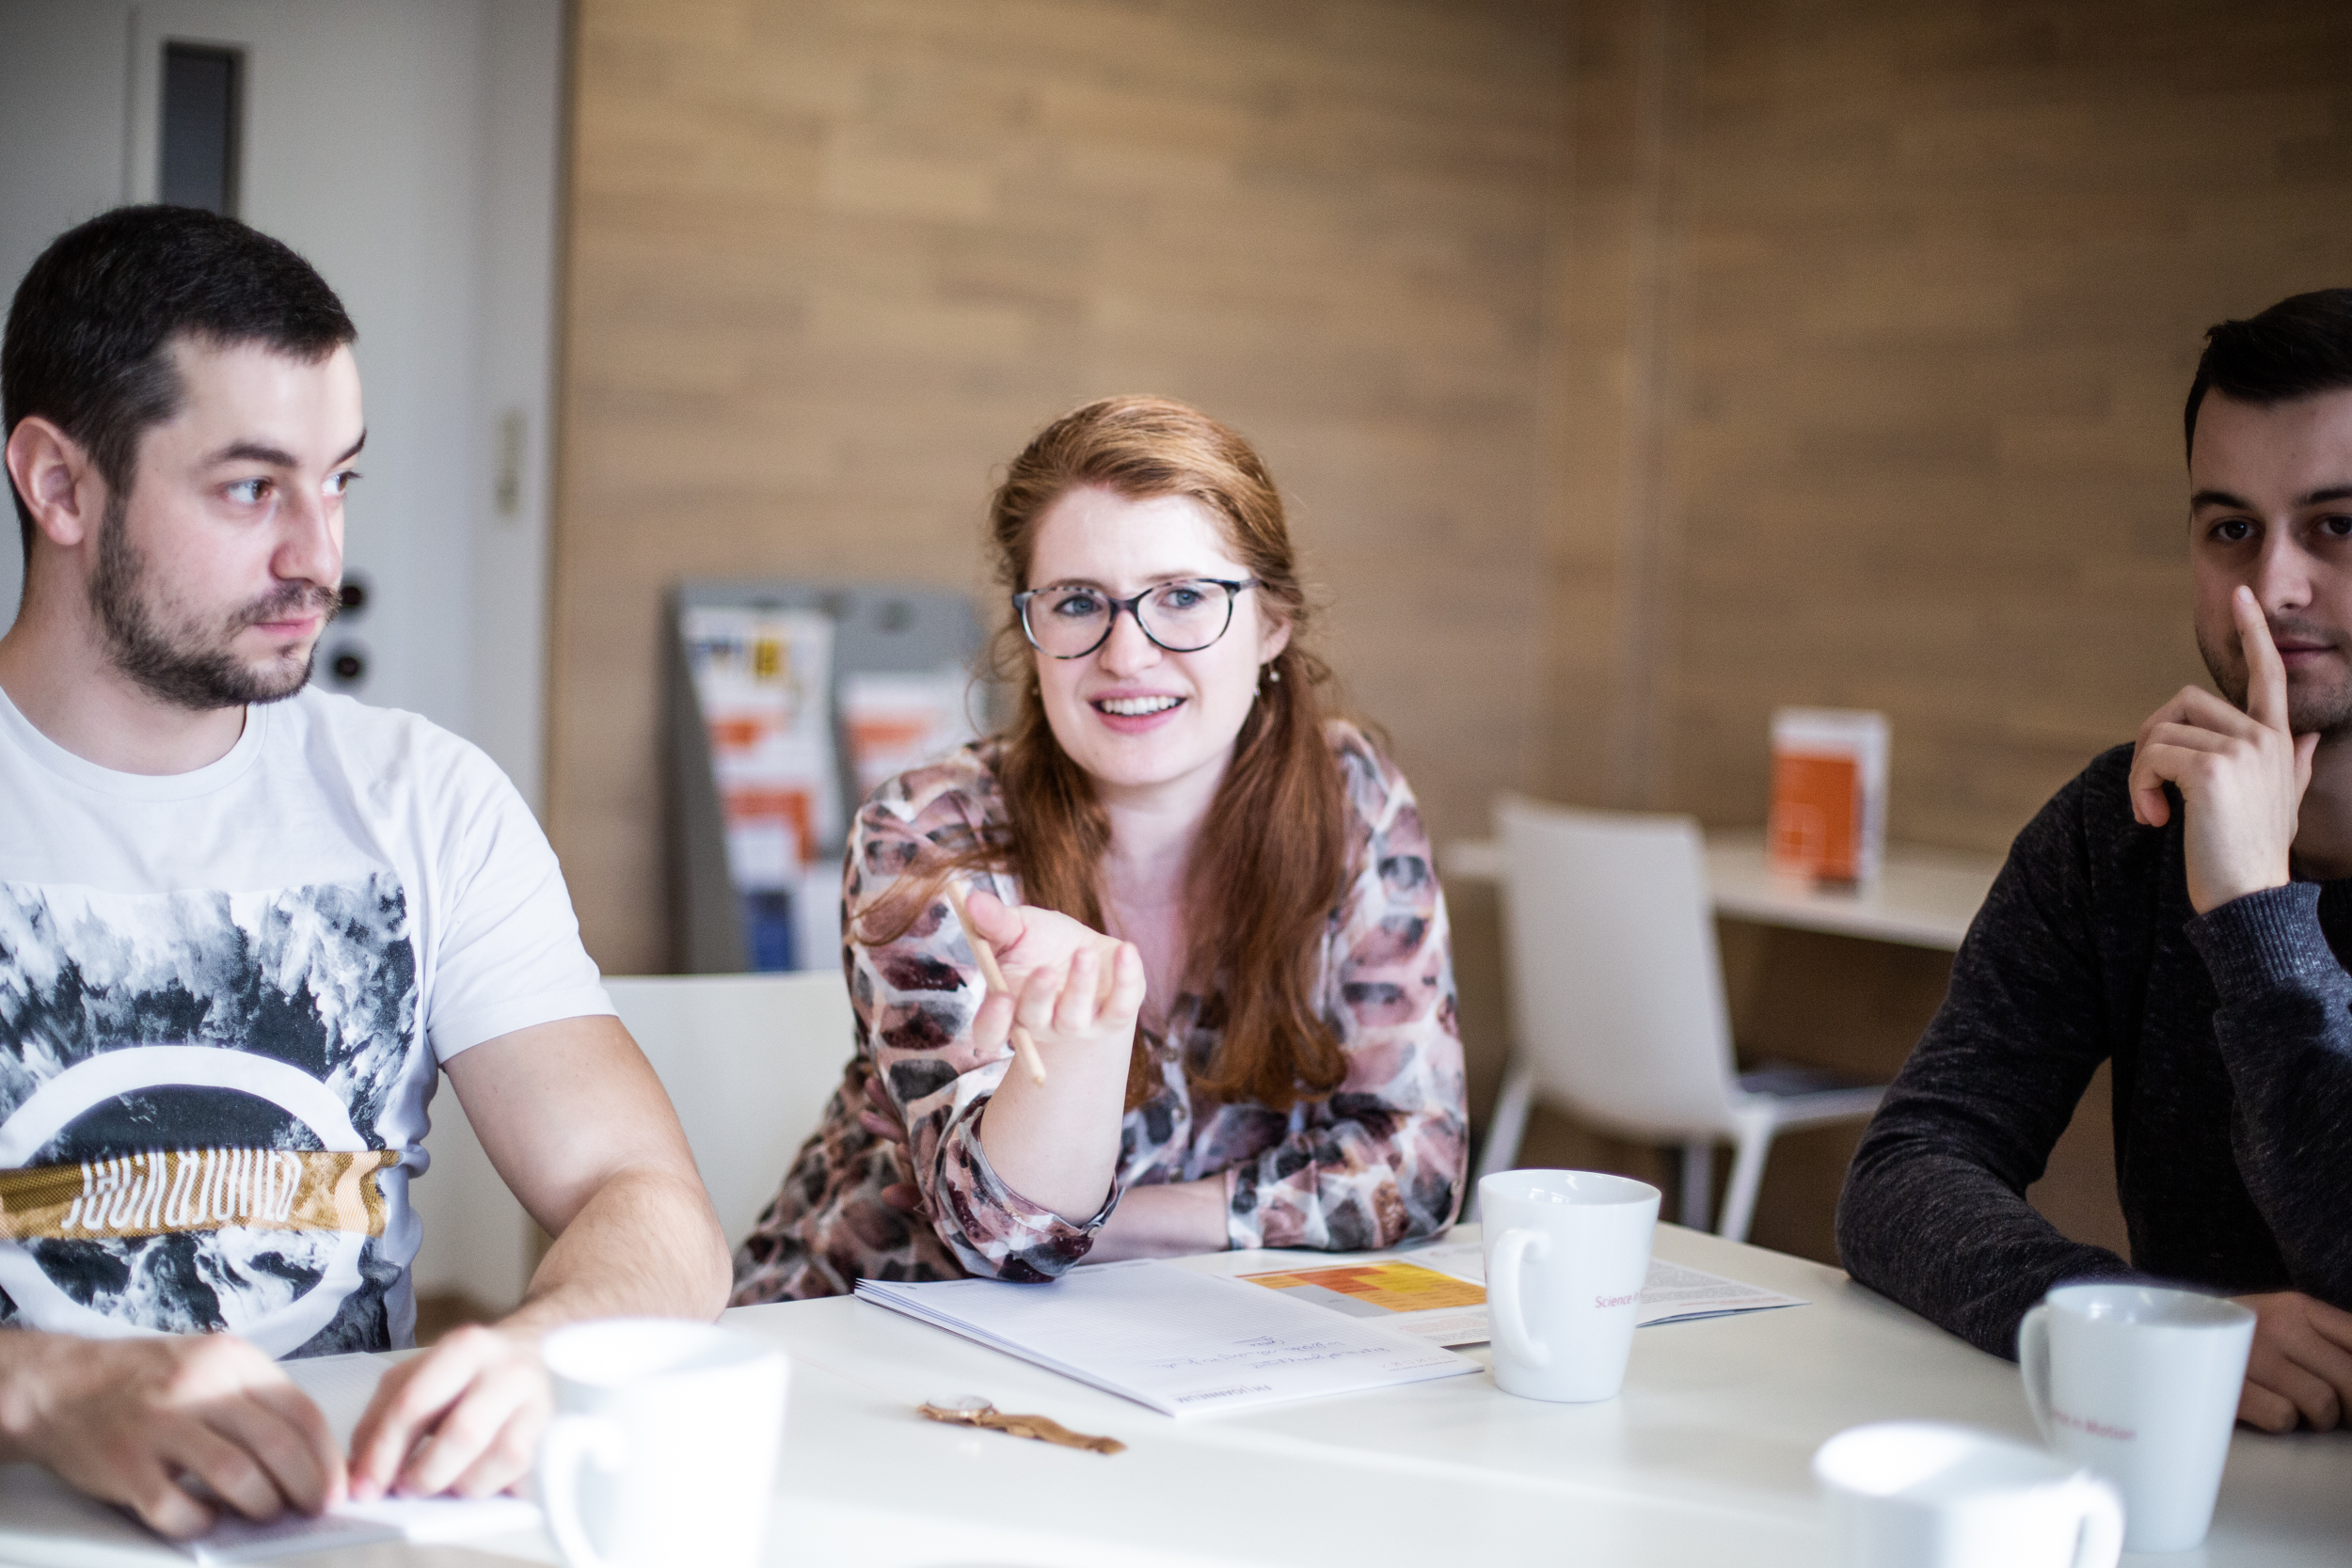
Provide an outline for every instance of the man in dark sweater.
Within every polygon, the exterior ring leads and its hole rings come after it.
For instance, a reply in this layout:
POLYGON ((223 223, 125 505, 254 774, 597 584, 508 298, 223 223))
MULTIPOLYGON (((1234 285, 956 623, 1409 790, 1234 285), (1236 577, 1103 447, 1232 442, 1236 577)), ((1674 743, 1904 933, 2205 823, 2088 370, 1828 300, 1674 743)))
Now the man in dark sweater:
POLYGON ((2094 1278, 2151 1277, 2230 1291, 2256 1310, 2260 1323, 2240 1405, 2241 1419, 2273 1430, 2335 1427, 2352 1401, 2352 289, 2291 297, 2256 317, 2214 327, 2186 405, 2195 631, 2219 696, 2187 687, 2061 790, 2020 834, 1956 961, 1947 998, 1860 1143, 1839 1208, 1838 1245, 1853 1276, 1994 1354, 2013 1356, 2021 1316, 2055 1284, 2094 1278), (2116 1166, 2132 1259, 2064 1238, 2024 1200, 2101 1060, 2112 1061, 2116 1166))

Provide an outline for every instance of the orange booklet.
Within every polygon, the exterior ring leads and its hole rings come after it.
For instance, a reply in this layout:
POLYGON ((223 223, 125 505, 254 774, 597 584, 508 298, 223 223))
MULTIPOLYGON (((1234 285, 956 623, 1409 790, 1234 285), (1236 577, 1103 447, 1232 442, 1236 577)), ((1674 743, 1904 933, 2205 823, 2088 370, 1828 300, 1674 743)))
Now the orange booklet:
POLYGON ((1887 756, 1887 726, 1883 714, 1846 710, 1780 709, 1772 723, 1773 778, 1768 833, 1768 862, 1773 871, 1820 883, 1852 885, 1874 880, 1883 850, 1887 756))
POLYGON ((1854 757, 1776 751, 1773 759, 1772 800, 1769 826, 1770 856, 1774 870, 1824 881, 1858 881, 1862 811, 1860 768, 1854 757))

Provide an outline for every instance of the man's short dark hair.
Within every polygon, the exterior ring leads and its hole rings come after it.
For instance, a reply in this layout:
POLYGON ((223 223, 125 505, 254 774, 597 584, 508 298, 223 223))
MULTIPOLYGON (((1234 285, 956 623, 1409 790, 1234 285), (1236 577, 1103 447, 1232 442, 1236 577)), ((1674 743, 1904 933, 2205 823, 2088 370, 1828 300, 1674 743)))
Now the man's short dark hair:
MULTIPOLYGON (((340 300, 313 267, 287 245, 231 218, 195 208, 144 204, 113 210, 63 233, 40 255, 16 290, 0 349, 0 420, 10 436, 24 419, 37 415, 50 420, 82 446, 118 500, 129 494, 140 435, 177 414, 183 391, 167 351, 181 336, 223 346, 258 341, 282 354, 315 362, 357 337, 340 300)), ((33 532, 31 511, 11 487, 28 562, 33 532)))
POLYGON ((2265 406, 2327 391, 2352 388, 2352 289, 2336 288, 2297 294, 2279 302, 2250 319, 2226 321, 2210 328, 2185 411, 2185 436, 2191 452, 2201 405, 2208 390, 2217 390, 2235 400, 2265 406))

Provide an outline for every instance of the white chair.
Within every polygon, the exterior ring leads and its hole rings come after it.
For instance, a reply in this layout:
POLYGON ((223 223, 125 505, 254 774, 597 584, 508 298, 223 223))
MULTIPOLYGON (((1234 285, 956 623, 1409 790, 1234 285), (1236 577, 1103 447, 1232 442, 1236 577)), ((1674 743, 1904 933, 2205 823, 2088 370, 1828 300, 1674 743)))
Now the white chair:
POLYGON ((844 981, 837 969, 803 973, 607 978, 604 983, 614 1006, 660 1078, 675 1105, 729 1243, 739 1243, 777 1189, 800 1147, 816 1129, 853 1047, 853 1021, 844 981))
POLYGON ((1506 796, 1495 805, 1503 859, 1502 887, 1514 1030, 1514 1055, 1479 1164, 1481 1176, 1512 1166, 1534 1099, 1557 1100, 1592 1123, 1647 1141, 1679 1145, 1683 1151, 1682 1224, 1706 1229, 1711 1192, 1713 1143, 1734 1142, 1737 1153, 1718 1234, 1745 1240, 1771 1141, 1779 1131, 1868 1117, 1885 1086, 1858 1087, 1817 1069, 1773 1067, 1743 1075, 1737 1072, 1699 829, 1690 817, 1578 811, 1506 796))
MULTIPOLYGON (((836 970, 798 974, 607 978, 604 983, 615 1007, 660 1076, 675 1107, 730 1244, 740 1243, 778 1187, 799 1146, 814 1132, 852 1048, 852 1020, 844 982, 836 970)), ((497 1317, 519 1304, 537 1259, 531 1223, 490 1163, 453 1092, 444 1086, 432 1103, 431 1168, 409 1191, 424 1232, 413 1276, 420 1297, 460 1296, 469 1313, 497 1317)))

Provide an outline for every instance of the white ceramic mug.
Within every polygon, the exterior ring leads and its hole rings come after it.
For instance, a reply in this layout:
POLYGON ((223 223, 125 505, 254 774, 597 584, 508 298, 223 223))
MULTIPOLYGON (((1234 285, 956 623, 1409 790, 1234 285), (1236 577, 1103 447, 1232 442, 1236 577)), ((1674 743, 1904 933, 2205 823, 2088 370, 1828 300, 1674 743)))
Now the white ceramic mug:
POLYGON ((1813 1471, 1826 1497, 1836 1562, 1842 1568, 2113 1568, 2122 1547, 2124 1512, 2112 1484, 2035 1448, 1990 1433, 1944 1423, 1897 1421, 1852 1428, 1830 1439, 1814 1456, 1813 1471))
POLYGON ((2233 1302, 2192 1291, 2113 1282, 2053 1289, 2020 1324, 2019 1354, 2025 1391, 2037 1425, 2054 1450, 2115 1481, 2126 1503, 2129 1550, 2158 1552, 2197 1546, 2207 1532, 2231 1438, 2256 1321, 2252 1311, 2233 1302))
POLYGON ((696 1322, 624 1318, 572 1325, 548 1335, 542 1350, 553 1388, 555 1411, 541 1450, 538 1475, 548 1529, 569 1568, 750 1568, 761 1559, 784 1423, 788 1368, 783 1351, 748 1336, 696 1322))
POLYGON ((1660 1201, 1658 1189, 1629 1179, 1583 1171, 1516 1170, 1488 1175, 1478 1183, 1493 1370, 1498 1387, 1519 1396, 1559 1402, 1589 1402, 1613 1398, 1622 1386, 1646 1275, 1660 1201))

